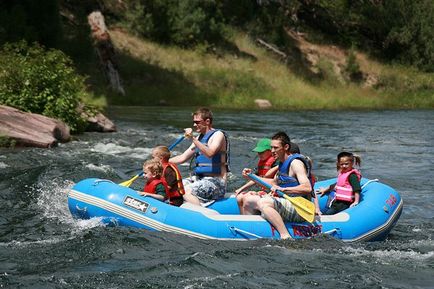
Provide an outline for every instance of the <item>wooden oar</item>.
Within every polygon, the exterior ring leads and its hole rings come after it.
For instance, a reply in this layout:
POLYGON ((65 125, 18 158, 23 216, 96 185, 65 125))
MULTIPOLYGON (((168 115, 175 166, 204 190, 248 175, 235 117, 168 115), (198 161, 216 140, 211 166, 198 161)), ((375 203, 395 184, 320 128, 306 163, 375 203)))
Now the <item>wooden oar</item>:
MULTIPOLYGON (((277 194, 281 197, 283 197, 290 201, 293 205, 297 213, 303 218, 307 221, 311 223, 314 221, 315 213, 315 207, 314 203, 302 197, 290 197, 281 191, 280 190, 276 190, 277 194)), ((253 174, 249 174, 246 176, 255 182, 268 189, 271 189, 272 185, 267 183, 257 176, 253 174)))
MULTIPOLYGON (((130 179, 118 184, 121 186, 129 187, 137 178, 141 177, 144 173, 142 170, 141 172, 130 179)), ((171 150, 184 140, 185 136, 183 135, 176 140, 176 141, 170 145, 168 149, 171 150)))

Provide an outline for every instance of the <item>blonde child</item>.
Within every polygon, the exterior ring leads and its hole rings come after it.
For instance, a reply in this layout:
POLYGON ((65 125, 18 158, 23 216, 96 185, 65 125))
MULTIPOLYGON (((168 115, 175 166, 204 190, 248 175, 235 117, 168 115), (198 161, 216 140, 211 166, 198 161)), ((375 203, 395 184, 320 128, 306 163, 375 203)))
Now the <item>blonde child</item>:
POLYGON ((177 164, 170 163, 169 161, 171 154, 169 149, 165 146, 158 146, 153 149, 152 154, 153 159, 161 163, 163 168, 162 175, 162 181, 164 186, 166 190, 166 194, 167 200, 170 204, 177 206, 181 206, 183 202, 183 196, 185 193, 184 188, 182 182, 182 177, 176 165, 177 164))
POLYGON ((354 168, 355 165, 360 167, 361 163, 361 157, 349 152, 342 152, 337 155, 337 160, 336 164, 338 173, 337 182, 326 188, 320 188, 319 191, 322 196, 327 193, 333 192, 329 197, 329 201, 328 203, 329 207, 323 215, 330 215, 335 214, 348 208, 356 206, 360 200, 361 187, 360 184, 361 175, 360 171, 354 168))
POLYGON ((144 178, 146 179, 146 183, 144 187, 143 192, 137 192, 143 196, 147 196, 163 201, 167 198, 166 194, 166 190, 164 186, 161 178, 163 170, 163 168, 160 162, 156 160, 148 160, 143 164, 144 178))

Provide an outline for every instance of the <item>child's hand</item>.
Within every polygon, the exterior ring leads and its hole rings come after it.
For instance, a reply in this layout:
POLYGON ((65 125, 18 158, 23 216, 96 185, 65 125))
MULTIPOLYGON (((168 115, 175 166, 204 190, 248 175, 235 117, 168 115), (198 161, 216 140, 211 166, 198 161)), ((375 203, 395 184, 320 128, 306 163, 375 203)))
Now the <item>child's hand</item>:
POLYGON ((352 207, 359 205, 358 204, 358 202, 354 202, 349 206, 352 207))
POLYGON ((323 215, 322 214, 321 210, 319 208, 315 208, 315 214, 319 216, 323 215))
POLYGON ((248 168, 244 168, 242 172, 243 177, 247 177, 248 174, 252 173, 252 169, 248 168))
POLYGON ((147 196, 148 194, 148 193, 140 191, 136 191, 142 196, 147 196))
POLYGON ((321 197, 328 192, 328 188, 322 188, 324 187, 320 188, 319 188, 318 192, 319 192, 321 197))

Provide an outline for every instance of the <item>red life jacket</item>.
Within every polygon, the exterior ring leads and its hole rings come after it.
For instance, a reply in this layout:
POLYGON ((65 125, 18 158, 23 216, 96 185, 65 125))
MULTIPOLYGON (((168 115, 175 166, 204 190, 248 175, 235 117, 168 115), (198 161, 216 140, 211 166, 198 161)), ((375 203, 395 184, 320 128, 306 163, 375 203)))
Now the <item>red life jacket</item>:
POLYGON ((145 185, 143 191, 149 193, 156 194, 156 189, 157 185, 162 184, 162 182, 164 186, 164 184, 161 179, 153 179, 152 181, 148 181, 145 185))
POLYGON ((270 156, 268 159, 264 160, 259 160, 257 166, 257 174, 262 177, 271 169, 274 162, 275 162, 275 158, 274 157, 270 155, 270 156))
POLYGON ((355 169, 351 169, 353 170, 343 173, 339 173, 338 175, 337 182, 335 188, 336 195, 335 196, 336 200, 346 201, 348 202, 352 202, 354 198, 354 193, 351 185, 349 181, 349 178, 350 174, 354 173, 356 174, 359 181, 360 181, 361 177, 361 175, 359 171, 355 169))
POLYGON ((168 199, 170 204, 175 205, 179 204, 180 206, 179 202, 175 203, 174 204, 174 200, 179 199, 177 200, 182 199, 182 195, 186 194, 185 193, 185 192, 182 181, 182 177, 176 165, 171 163, 166 162, 168 163, 163 163, 163 171, 161 180, 166 190, 167 199, 168 199), (168 167, 172 168, 174 170, 176 178, 177 183, 176 186, 169 188, 169 186, 166 179, 165 178, 166 170, 168 167))

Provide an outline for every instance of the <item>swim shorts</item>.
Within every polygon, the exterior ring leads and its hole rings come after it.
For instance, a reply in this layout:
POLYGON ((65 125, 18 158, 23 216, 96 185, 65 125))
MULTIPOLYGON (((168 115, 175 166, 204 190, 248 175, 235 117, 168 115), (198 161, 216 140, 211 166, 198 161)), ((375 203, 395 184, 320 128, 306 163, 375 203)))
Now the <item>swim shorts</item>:
POLYGON ((194 177, 192 178, 187 178, 183 179, 183 184, 185 189, 190 188, 193 195, 197 197, 202 201, 207 202, 205 201, 215 200, 223 198, 226 192, 226 183, 223 178, 215 177, 206 177, 198 179, 194 177))
POLYGON ((274 198, 274 207, 281 216, 284 221, 287 222, 303 222, 304 220, 296 211, 294 207, 291 202, 284 198, 274 198))

